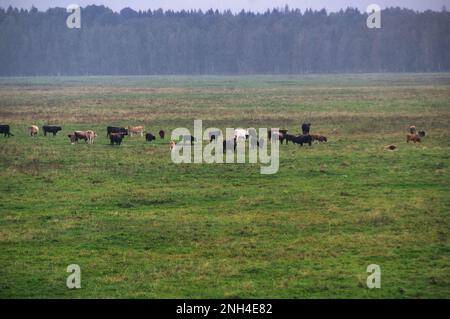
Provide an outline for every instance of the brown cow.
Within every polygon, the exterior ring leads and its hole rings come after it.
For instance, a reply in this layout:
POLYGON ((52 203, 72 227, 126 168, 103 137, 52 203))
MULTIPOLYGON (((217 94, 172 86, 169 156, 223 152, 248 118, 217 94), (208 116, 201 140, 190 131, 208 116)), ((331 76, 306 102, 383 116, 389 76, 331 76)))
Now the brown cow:
POLYGON ((75 131, 74 134, 76 137, 77 142, 79 140, 84 140, 86 144, 88 142, 88 138, 87 133, 86 131, 75 131))
POLYGON ((144 136, 144 132, 145 130, 144 126, 139 126, 133 127, 129 126, 128 129, 128 130, 130 137, 134 136, 135 135, 140 135, 142 137, 144 136))
POLYGON ((34 125, 31 125, 29 128, 30 136, 34 137, 38 135, 39 131, 39 130, 38 126, 34 125))
POLYGON ((311 135, 312 141, 325 142, 327 142, 327 137, 320 135, 311 135))
POLYGON ((408 144, 411 141, 415 143, 419 143, 421 142, 421 138, 416 134, 408 134, 407 136, 407 140, 406 140, 408 144))
POLYGON ((88 144, 93 144, 95 139, 97 136, 96 132, 91 130, 87 130, 89 131, 86 131, 86 135, 88 144))

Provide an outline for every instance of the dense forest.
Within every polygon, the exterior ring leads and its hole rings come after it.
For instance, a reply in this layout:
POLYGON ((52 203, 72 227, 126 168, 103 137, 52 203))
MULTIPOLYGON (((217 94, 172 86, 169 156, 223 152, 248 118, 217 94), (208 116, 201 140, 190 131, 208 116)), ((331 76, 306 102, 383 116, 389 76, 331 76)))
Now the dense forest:
POLYGON ((103 6, 89 6, 81 9, 81 29, 69 29, 65 23, 69 15, 64 8, 52 8, 43 13, 35 8, 28 10, 12 8, 0 9, 0 76, 27 75, 123 75, 180 74, 281 74, 356 72, 421 72, 450 70, 450 13, 444 9, 440 12, 429 11, 421 12, 397 8, 384 9, 381 13, 381 29, 370 29, 366 26, 367 14, 351 8, 331 13, 324 11, 277 9, 269 10, 264 13, 243 12, 239 13, 195 10, 174 12, 160 10, 136 11, 126 7, 119 14, 103 6))

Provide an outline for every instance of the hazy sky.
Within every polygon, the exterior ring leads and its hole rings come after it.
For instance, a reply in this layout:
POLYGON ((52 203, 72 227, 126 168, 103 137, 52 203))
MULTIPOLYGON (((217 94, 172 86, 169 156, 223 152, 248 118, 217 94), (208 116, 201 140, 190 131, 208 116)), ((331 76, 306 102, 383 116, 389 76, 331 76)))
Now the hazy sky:
POLYGON ((372 3, 379 4, 382 8, 392 6, 397 6, 409 8, 422 11, 428 9, 436 10, 440 11, 444 4, 450 11, 450 0, 125 0, 105 0, 101 1, 89 0, 0 0, 0 7, 6 8, 10 5, 17 7, 29 8, 33 5, 41 10, 45 10, 50 7, 66 7, 70 4, 74 3, 83 7, 90 4, 104 5, 109 7, 115 11, 119 11, 125 7, 130 7, 136 9, 158 9, 158 8, 179 10, 184 9, 201 9, 203 10, 211 8, 222 10, 229 9, 236 12, 242 9, 256 11, 264 11, 268 8, 283 7, 287 4, 292 8, 298 8, 302 9, 309 8, 318 9, 325 8, 329 11, 336 11, 342 8, 350 7, 357 7, 364 11, 367 6, 372 3))

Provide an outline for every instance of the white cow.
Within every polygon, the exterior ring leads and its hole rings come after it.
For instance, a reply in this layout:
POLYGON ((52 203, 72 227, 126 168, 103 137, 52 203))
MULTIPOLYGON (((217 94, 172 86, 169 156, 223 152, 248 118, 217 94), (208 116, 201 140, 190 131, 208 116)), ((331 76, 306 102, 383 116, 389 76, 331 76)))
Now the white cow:
POLYGON ((248 135, 248 130, 243 129, 241 128, 237 128, 239 129, 235 129, 234 134, 234 138, 236 138, 236 140, 246 140, 246 139, 248 135))

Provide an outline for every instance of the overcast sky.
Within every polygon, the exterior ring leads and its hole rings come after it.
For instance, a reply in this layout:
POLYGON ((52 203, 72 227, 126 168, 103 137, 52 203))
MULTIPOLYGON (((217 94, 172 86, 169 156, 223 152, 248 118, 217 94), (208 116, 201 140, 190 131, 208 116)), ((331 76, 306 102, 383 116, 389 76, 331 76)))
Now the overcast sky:
POLYGON ((74 3, 83 7, 91 4, 104 5, 109 7, 115 11, 119 11, 125 7, 130 7, 137 10, 142 9, 156 9, 160 8, 177 10, 186 9, 200 9, 205 10, 212 8, 221 10, 230 9, 235 12, 242 9, 254 11, 264 11, 268 8, 284 7, 286 4, 293 8, 299 8, 303 10, 307 8, 319 9, 325 8, 329 11, 337 11, 342 8, 350 7, 358 7, 364 12, 368 5, 373 3, 378 4, 382 7, 396 6, 409 8, 422 11, 428 9, 436 10, 440 11, 444 4, 450 11, 450 0, 345 0, 126 0, 105 0, 101 1, 89 0, 0 0, 0 7, 6 8, 10 5, 16 7, 29 8, 33 5, 41 10, 45 10, 50 7, 66 7, 70 4, 74 3))

